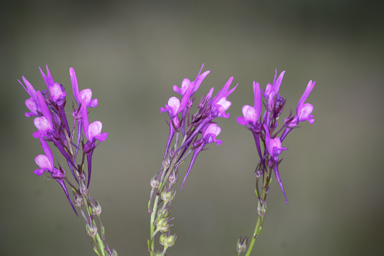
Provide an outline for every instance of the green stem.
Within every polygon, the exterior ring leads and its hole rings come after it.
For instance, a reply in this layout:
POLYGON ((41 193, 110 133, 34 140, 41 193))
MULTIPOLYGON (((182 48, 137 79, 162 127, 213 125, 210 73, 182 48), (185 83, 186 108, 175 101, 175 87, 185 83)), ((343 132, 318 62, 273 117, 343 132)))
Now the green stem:
MULTIPOLYGON (((253 235, 252 239, 248 248, 247 252, 245 256, 250 256, 251 253, 255 242, 261 231, 261 230, 263 223, 264 216, 258 215, 258 217, 255 229, 253 235)), ((265 201, 267 188, 268 186, 268 177, 266 173, 264 174, 263 187, 262 194, 261 198, 258 199, 264 210, 265 205, 264 203, 265 201)))
POLYGON ((257 234, 260 228, 260 225, 262 221, 262 218, 259 214, 258 218, 254 233, 250 244, 246 254, 246 256, 249 256, 252 250, 257 237, 257 234))
POLYGON ((150 221, 150 243, 151 247, 150 254, 152 256, 154 256, 154 239, 153 235, 155 231, 155 227, 154 223, 157 210, 158 202, 159 198, 159 194, 158 196, 157 194, 154 202, 152 211, 150 221))

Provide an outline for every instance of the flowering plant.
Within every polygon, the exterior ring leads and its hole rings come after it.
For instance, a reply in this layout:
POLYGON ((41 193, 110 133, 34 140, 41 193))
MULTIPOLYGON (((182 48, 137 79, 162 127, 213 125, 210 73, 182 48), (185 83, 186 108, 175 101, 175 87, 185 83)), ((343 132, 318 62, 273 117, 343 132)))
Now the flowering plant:
MULTIPOLYGON (((79 92, 77 78, 73 67, 69 70, 75 102, 72 106, 71 126, 67 119, 65 108, 67 95, 62 84, 54 82, 47 65, 47 75, 40 69, 48 90, 36 91, 26 78, 22 77, 24 83, 19 82, 31 97, 24 102, 30 112, 24 113, 28 117, 35 116, 34 123, 37 129, 32 136, 40 140, 44 153, 36 157, 35 162, 40 167, 33 172, 40 177, 45 171, 50 177, 58 182, 76 215, 78 209, 84 219, 87 233, 92 238, 94 251, 98 256, 117 255, 116 251, 105 244, 105 230, 100 218, 101 212, 101 205, 91 197, 89 191, 92 169, 92 155, 97 146, 108 138, 108 133, 101 133, 102 124, 99 120, 89 124, 88 109, 98 106, 98 99, 92 99, 92 89, 85 89, 79 92), (54 158, 49 143, 56 147, 67 163, 74 182, 69 180, 64 169, 59 163, 55 164, 54 158), (71 188, 73 195, 72 199, 66 185, 71 188)), ((160 108, 160 112, 168 113, 169 134, 166 144, 160 171, 156 172, 150 182, 151 188, 148 209, 150 216, 150 236, 147 243, 150 256, 166 255, 169 248, 175 244, 177 236, 171 233, 171 204, 176 194, 175 184, 178 180, 180 166, 191 153, 190 162, 180 188, 182 189, 193 167, 198 155, 205 150, 207 145, 213 143, 220 145, 223 141, 216 139, 222 130, 215 122, 216 118, 227 118, 231 115, 227 111, 232 103, 226 99, 237 89, 237 84, 230 89, 234 77, 231 77, 213 97, 213 86, 206 95, 202 95, 197 105, 197 110, 193 115, 192 108, 195 100, 194 95, 210 71, 203 72, 203 65, 193 82, 185 77, 180 86, 174 85, 173 90, 182 98, 170 97, 166 106, 160 108), (155 239, 158 234, 162 249, 155 251, 155 239)), ((255 171, 256 181, 255 191, 258 202, 256 227, 249 245, 247 236, 240 237, 237 243, 238 256, 245 251, 247 256, 251 253, 255 242, 261 231, 267 210, 266 200, 273 173, 288 205, 287 198, 279 172, 280 154, 287 149, 281 145, 287 135, 303 121, 307 121, 311 124, 315 121, 312 114, 313 106, 305 102, 316 83, 309 80, 307 88, 297 104, 296 115, 289 114, 280 128, 278 128, 278 120, 283 111, 286 101, 279 93, 285 70, 277 77, 276 70, 274 81, 261 91, 258 83, 253 81, 254 106, 244 105, 242 109, 243 116, 237 118, 237 122, 252 132, 259 158, 255 171), (266 106, 264 113, 261 117, 262 105, 266 106)))

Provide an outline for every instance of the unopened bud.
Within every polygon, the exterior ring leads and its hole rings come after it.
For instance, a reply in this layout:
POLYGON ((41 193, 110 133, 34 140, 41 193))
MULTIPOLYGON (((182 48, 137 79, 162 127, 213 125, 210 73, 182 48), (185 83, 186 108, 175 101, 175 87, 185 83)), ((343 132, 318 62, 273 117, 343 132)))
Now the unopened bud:
POLYGON ((159 184, 159 181, 157 179, 157 175, 158 177, 157 172, 154 177, 151 179, 150 184, 152 188, 153 189, 158 188, 159 184))
POLYGON ((172 235, 167 235, 166 233, 162 233, 164 234, 161 234, 159 240, 160 244, 161 244, 166 248, 172 247, 174 245, 177 238, 177 236, 176 234, 172 235))
POLYGON ((175 171, 172 171, 169 177, 169 181, 171 185, 175 184, 177 182, 178 178, 178 174, 177 170, 173 170, 175 171))
POLYGON ((112 254, 111 252, 110 256, 118 256, 118 254, 115 249, 112 249, 112 254))
POLYGON ((80 208, 82 207, 83 203, 83 198, 82 196, 77 194, 76 192, 74 195, 74 201, 76 206, 80 208))
POLYGON ((99 216, 101 214, 102 210, 101 206, 97 200, 96 204, 92 204, 92 210, 93 214, 99 216))
POLYGON ((248 238, 245 234, 244 238, 240 237, 237 242, 236 250, 237 250, 240 255, 241 252, 245 252, 247 249, 248 238))
POLYGON ((83 195, 87 195, 88 194, 88 190, 86 185, 85 184, 81 182, 80 185, 80 193, 83 195))
POLYGON ((261 204, 259 200, 257 209, 258 215, 261 215, 259 216, 264 217, 266 215, 267 211, 267 207, 266 202, 264 202, 261 204))
POLYGON ((92 226, 92 227, 88 224, 86 224, 86 230, 87 234, 91 237, 94 237, 97 233, 97 228, 96 226, 92 226))
POLYGON ((158 212, 158 217, 165 218, 169 217, 170 213, 172 207, 167 206, 166 208, 162 209, 161 208, 158 212))
POLYGON ((168 223, 169 219, 170 218, 164 218, 160 219, 157 223, 156 227, 156 231, 166 232, 170 229, 172 225, 168 223))
POLYGON ((164 202, 166 204, 174 199, 176 192, 176 190, 172 190, 168 192, 165 190, 164 189, 161 193, 161 198, 164 202))

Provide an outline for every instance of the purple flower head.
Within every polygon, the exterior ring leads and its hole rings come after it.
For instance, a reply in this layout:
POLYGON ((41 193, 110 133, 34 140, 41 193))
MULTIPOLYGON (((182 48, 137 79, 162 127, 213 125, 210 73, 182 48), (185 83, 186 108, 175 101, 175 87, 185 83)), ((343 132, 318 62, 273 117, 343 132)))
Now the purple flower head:
POLYGON ((277 94, 278 94, 281 83, 285 73, 285 71, 281 72, 281 73, 277 79, 276 80, 277 75, 277 71, 275 68, 275 72, 274 81, 272 85, 268 83, 264 92, 264 88, 263 90, 263 94, 267 102, 267 106, 269 110, 272 110, 274 107, 274 99, 277 94))
POLYGON ((47 75, 42 71, 41 67, 39 67, 41 74, 48 88, 49 88, 54 85, 54 81, 48 67, 48 65, 46 65, 47 75))
POLYGON ((41 168, 37 169, 33 172, 37 175, 40 176, 44 173, 42 172, 47 172, 51 173, 52 177, 58 178, 62 178, 66 175, 59 170, 54 167, 54 160, 52 152, 48 144, 44 139, 40 139, 41 144, 43 148, 45 155, 38 155, 35 159, 36 164, 41 168))
POLYGON ((278 158, 280 154, 281 154, 283 150, 289 150, 286 148, 281 146, 281 143, 280 138, 276 137, 275 139, 271 139, 269 133, 267 126, 264 123, 264 127, 266 136, 266 144, 267 150, 270 155, 275 163, 274 164, 273 168, 277 181, 279 184, 282 190, 285 199, 287 204, 288 204, 287 198, 286 195, 280 176, 278 168, 279 160, 278 158))
POLYGON ((66 93, 62 85, 57 83, 54 83, 50 88, 49 86, 49 90, 51 94, 52 100, 55 102, 61 101, 61 100, 65 99, 66 95, 66 93))
POLYGON ((34 132, 33 135, 36 138, 42 138, 48 134, 53 131, 53 124, 51 114, 43 97, 40 91, 37 91, 36 96, 37 94, 38 101, 40 105, 43 116, 42 117, 38 117, 34 119, 34 123, 38 131, 34 132))
POLYGON ((199 153, 203 150, 206 145, 214 142, 218 145, 219 145, 223 142, 220 140, 216 140, 216 136, 220 135, 221 129, 217 124, 213 123, 209 123, 204 126, 202 130, 202 138, 194 143, 195 148, 194 151, 189 167, 185 176, 182 183, 181 188, 181 190, 183 186, 186 180, 186 179, 190 172, 199 153))
POLYGON ((187 90, 189 87, 191 83, 191 82, 188 78, 184 78, 183 80, 180 88, 176 85, 173 86, 173 90, 177 93, 181 94, 179 95, 184 95, 187 90))
POLYGON ((171 97, 168 101, 168 106, 166 103, 165 108, 160 107, 160 113, 166 112, 167 111, 170 117, 173 118, 179 113, 185 109, 186 108, 192 92, 193 87, 188 87, 184 94, 181 102, 180 101, 179 99, 175 97, 171 97))
POLYGON ((29 117, 32 116, 37 116, 39 115, 38 112, 37 113, 39 107, 35 101, 31 98, 25 101, 25 104, 27 107, 31 112, 27 112, 26 111, 25 116, 29 117))
POLYGON ((254 80, 253 84, 254 96, 254 107, 252 107, 248 105, 244 105, 242 109, 242 114, 243 112, 244 117, 239 117, 237 118, 237 122, 242 125, 246 125, 250 124, 255 125, 260 115, 261 109, 261 95, 259 83, 256 83, 254 80))
POLYGON ((92 90, 90 89, 85 89, 79 92, 78 83, 76 75, 74 70, 72 66, 69 70, 72 85, 73 93, 74 97, 78 105, 83 102, 84 99, 86 107, 95 107, 98 105, 98 101, 97 99, 93 99, 92 101, 92 90))
POLYGON ((202 139, 204 142, 204 144, 209 144, 214 142, 218 145, 222 144, 222 141, 220 140, 216 140, 216 136, 220 135, 221 129, 218 125, 214 123, 210 123, 210 124, 205 125, 202 130, 202 139))
POLYGON ((89 187, 91 177, 92 167, 92 158, 93 152, 97 145, 95 144, 96 140, 99 140, 99 142, 103 141, 107 139, 108 133, 101 133, 102 128, 102 124, 100 121, 96 121, 90 124, 89 125, 87 109, 84 98, 83 101, 81 105, 82 115, 82 119, 83 131, 85 135, 88 140, 84 146, 84 151, 87 155, 88 171, 88 180, 87 187, 89 187))
POLYGON ((31 112, 27 112, 26 111, 25 116, 29 117, 32 116, 37 116, 39 115, 37 111, 40 111, 40 107, 38 98, 37 97, 36 92, 34 88, 28 80, 23 76, 22 78, 25 84, 25 86, 19 79, 18 82, 20 83, 30 96, 30 99, 25 100, 25 104, 27 107, 31 112))
POLYGON ((53 101, 56 102, 63 100, 66 96, 66 92, 65 92, 63 87, 59 84, 54 82, 54 81, 50 72, 48 68, 48 65, 46 65, 47 75, 44 74, 43 70, 39 67, 41 74, 49 90, 53 101))
POLYGON ((82 113, 82 118, 83 130, 85 135, 89 142, 93 143, 97 140, 101 141, 105 141, 107 139, 108 133, 101 133, 102 128, 102 124, 100 121, 96 121, 90 124, 89 123, 88 119, 88 115, 85 102, 85 99, 83 99, 82 106, 81 105, 82 113))
POLYGON ((270 136, 269 131, 266 125, 264 123, 264 128, 266 136, 266 146, 267 150, 270 155, 275 161, 276 162, 278 161, 278 157, 282 152, 284 150, 288 150, 287 148, 283 147, 281 147, 281 143, 280 138, 276 137, 277 138, 271 139, 270 136))
MULTIPOLYGON (((211 104, 212 108, 212 114, 216 117, 222 117, 227 118, 231 115, 229 113, 225 113, 226 110, 231 106, 231 102, 227 101, 227 97, 235 90, 238 85, 238 84, 230 90, 228 91, 229 88, 233 80, 233 77, 229 78, 229 79, 224 86, 217 94, 212 100, 211 104)), ((209 94, 212 94, 213 90, 212 93, 210 90, 209 94)))
POLYGON ((192 87, 192 90, 191 95, 193 95, 198 89, 202 82, 205 78, 210 72, 209 70, 204 72, 202 75, 201 72, 204 66, 204 64, 202 64, 202 66, 195 80, 196 81, 191 82, 188 78, 183 79, 182 83, 180 88, 176 85, 173 86, 173 90, 183 96, 189 87, 192 87))
POLYGON ((307 86, 305 91, 301 97, 298 103, 296 111, 298 120, 300 122, 307 121, 311 124, 313 124, 315 120, 311 114, 313 110, 313 106, 309 103, 304 103, 314 87, 316 82, 312 82, 312 80, 310 80, 307 86))
POLYGON ((44 139, 40 139, 41 144, 43 148, 45 155, 38 155, 35 159, 36 164, 41 168, 37 169, 33 172, 37 175, 40 176, 45 172, 49 172, 51 174, 52 178, 56 180, 60 185, 64 191, 65 194, 74 211, 77 216, 77 213, 72 202, 67 189, 64 182, 65 174, 64 169, 63 171, 60 167, 60 170, 55 168, 54 165, 54 161, 52 152, 48 144, 44 139))

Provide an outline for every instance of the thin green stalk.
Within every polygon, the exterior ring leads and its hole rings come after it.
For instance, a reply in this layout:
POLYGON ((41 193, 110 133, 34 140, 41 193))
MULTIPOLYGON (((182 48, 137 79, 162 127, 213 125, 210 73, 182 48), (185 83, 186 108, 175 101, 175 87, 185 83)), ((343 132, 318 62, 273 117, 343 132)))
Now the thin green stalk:
POLYGON ((153 256, 154 256, 154 239, 153 235, 155 231, 155 227, 154 223, 157 210, 158 202, 159 198, 159 194, 158 196, 157 194, 154 202, 152 211, 150 221, 150 255, 153 256))
MULTIPOLYGON (((252 239, 248 248, 247 252, 245 256, 250 256, 251 253, 255 242, 261 231, 261 230, 263 223, 264 216, 263 216, 259 214, 258 217, 255 229, 253 235, 252 239)), ((262 195, 261 198, 257 199, 259 200, 259 204, 262 206, 262 210, 264 210, 266 205, 265 203, 266 193, 268 185, 269 179, 268 180, 268 176, 265 172, 264 176, 263 185, 262 195)))

